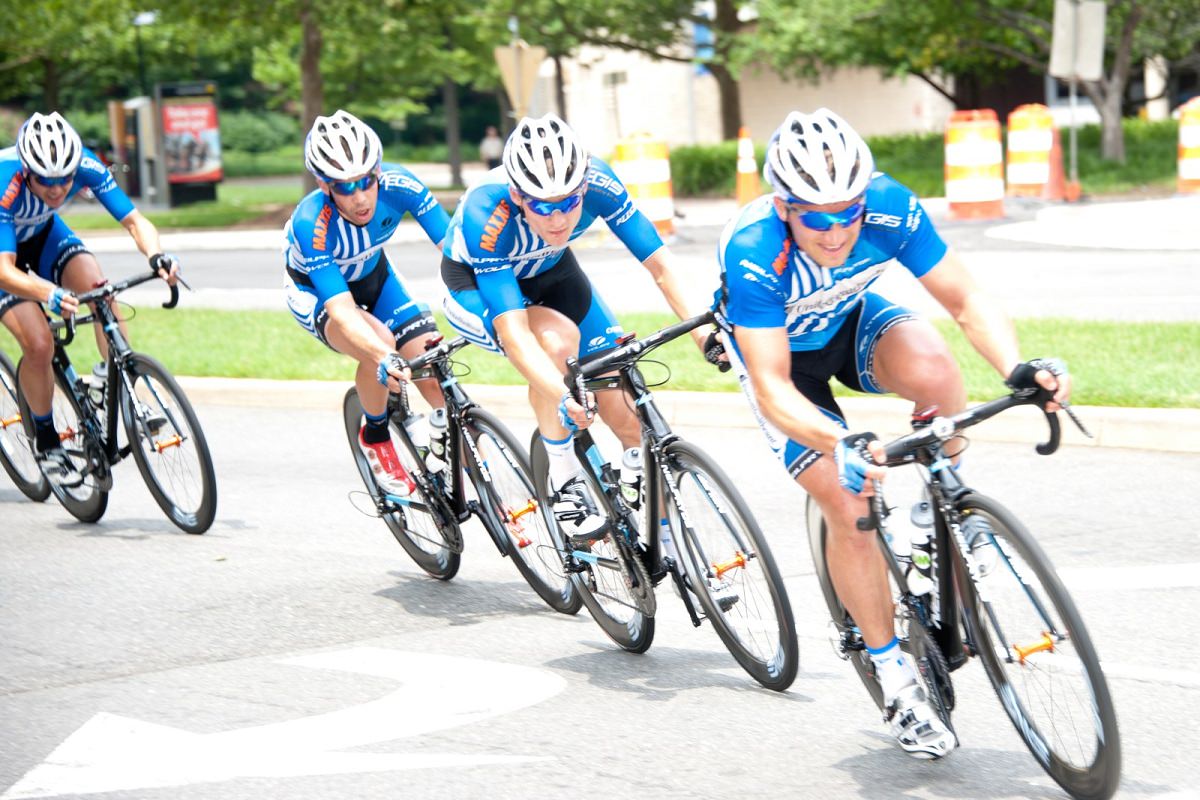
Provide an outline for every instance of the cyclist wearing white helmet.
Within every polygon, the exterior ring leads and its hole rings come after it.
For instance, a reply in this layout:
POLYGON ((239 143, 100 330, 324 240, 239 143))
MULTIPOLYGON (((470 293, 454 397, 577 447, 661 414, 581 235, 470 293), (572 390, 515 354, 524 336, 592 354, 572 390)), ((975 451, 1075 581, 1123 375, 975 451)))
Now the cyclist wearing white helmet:
MULTIPOLYGON (((670 308, 682 319, 690 315, 673 268, 674 258, 649 220, 638 211, 608 164, 588 153, 573 130, 553 113, 537 119, 523 118, 506 142, 501 164, 464 194, 453 216, 443 251, 442 278, 451 292, 444 305, 449 323, 476 345, 505 354, 529 384, 530 401, 550 458, 551 479, 559 496, 555 510, 578 521, 576 532, 583 535, 599 530, 600 522, 594 515, 577 513, 585 507, 580 467, 573 454, 570 429, 589 426, 592 412, 565 394, 562 378, 569 355, 584 361, 612 349, 624 330, 586 277, 569 246, 600 217, 654 278, 670 308)), ((599 396, 599 413, 627 448, 640 445, 640 425, 622 395, 610 391, 599 396)))
MULTIPOLYGON (((156 228, 133 205, 95 154, 81 144, 79 135, 58 112, 47 114, 35 113, 20 127, 15 146, 0 150, 0 321, 11 331, 22 350, 21 386, 34 418, 36 447, 39 463, 49 479, 64 486, 79 482, 82 477, 63 451, 51 414, 53 387, 51 332, 39 303, 46 303, 54 313, 69 317, 78 308, 73 292, 86 292, 105 279, 97 261, 57 213, 81 190, 89 188, 106 210, 125 227, 152 267, 174 284, 177 270, 174 259, 163 254, 156 228)), ((95 332, 101 355, 107 357, 107 342, 99 330, 95 332)))
MULTIPOLYGON (((406 212, 414 217, 435 247, 440 247, 449 218, 427 187, 403 166, 383 162, 380 139, 368 125, 344 110, 316 118, 305 142, 305 166, 318 178, 318 188, 301 201, 287 224, 286 285, 289 309, 299 324, 323 344, 358 361, 356 385, 366 418, 358 440, 382 489, 406 497, 415 485, 399 460, 387 428, 387 389, 399 391, 399 382, 407 377, 396 365, 397 357, 414 357, 425 351, 425 342, 438 333, 428 305, 415 300, 383 251, 406 212)), ((430 380, 416 382, 423 396, 434 408, 445 406, 442 392, 430 380)))
MULTIPOLYGON (((965 407, 963 378, 944 340, 929 322, 867 290, 893 259, 899 261, 956 320, 979 353, 1011 384, 1036 382, 1055 391, 1055 401, 1067 400, 1071 379, 1022 363, 1012 324, 940 238, 914 193, 875 168, 869 146, 844 120, 825 108, 810 114, 791 112, 769 141, 763 174, 775 191, 744 206, 725 228, 718 250, 723 282, 716 303, 730 360, 772 448, 799 484, 818 502, 830 529, 826 558, 837 594, 859 627, 873 659, 887 705, 890 731, 905 750, 919 757, 940 758, 958 746, 954 734, 937 717, 895 635, 891 596, 884 563, 873 539, 856 529, 856 520, 866 515, 870 479, 883 477, 882 447, 870 433, 849 437, 845 418, 829 387, 833 377, 856 392, 894 393, 913 401, 915 410, 936 406, 947 416, 965 407)), ((962 654, 947 653, 952 662, 962 654)))

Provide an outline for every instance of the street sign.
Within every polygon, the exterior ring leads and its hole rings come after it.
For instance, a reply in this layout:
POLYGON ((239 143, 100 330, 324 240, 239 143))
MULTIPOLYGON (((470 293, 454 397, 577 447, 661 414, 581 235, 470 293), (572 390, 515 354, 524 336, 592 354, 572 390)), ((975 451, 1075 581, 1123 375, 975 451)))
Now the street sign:
POLYGON ((1106 4, 1101 0, 1055 0, 1051 53, 1048 71, 1051 76, 1064 80, 1097 81, 1103 77, 1106 4))
POLYGON ((539 46, 532 46, 522 40, 518 39, 508 46, 496 47, 494 53, 515 118, 519 120, 527 114, 540 65, 546 59, 546 48, 539 46))

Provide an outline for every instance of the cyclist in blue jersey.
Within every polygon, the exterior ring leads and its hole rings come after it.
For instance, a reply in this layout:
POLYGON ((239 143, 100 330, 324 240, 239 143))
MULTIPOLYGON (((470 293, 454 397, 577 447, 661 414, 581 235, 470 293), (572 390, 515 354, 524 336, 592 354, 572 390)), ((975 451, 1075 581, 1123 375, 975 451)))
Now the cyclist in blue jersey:
POLYGON ((830 388, 831 377, 859 392, 897 394, 914 402, 916 410, 937 406, 942 414, 954 414, 966 405, 963 378, 944 340, 930 323, 868 289, 893 259, 900 262, 951 315, 980 354, 1014 387, 1038 384, 1054 391, 1057 403, 1067 401, 1071 383, 1062 362, 1022 362, 1013 325, 996 303, 982 292, 958 257, 942 241, 914 193, 885 174, 875 172, 870 148, 847 123, 825 108, 812 114, 790 113, 768 144, 764 175, 775 191, 744 206, 724 230, 719 247, 722 282, 717 301, 729 357, 770 444, 795 479, 818 502, 829 527, 826 556, 833 584, 868 646, 884 694, 889 729, 904 750, 918 757, 940 758, 958 746, 954 734, 936 716, 895 636, 892 603, 884 562, 872 536, 856 529, 856 520, 866 515, 871 478, 883 478, 882 446, 871 433, 848 436, 847 424, 830 388))
MULTIPOLYGON (((465 193, 454 214, 443 249, 442 277, 450 292, 444 304, 449 323, 475 344, 505 354, 529 384, 529 397, 549 456, 550 478, 556 493, 555 510, 560 519, 574 521, 573 535, 588 536, 603 529, 588 503, 580 466, 573 453, 571 430, 591 425, 591 396, 584 407, 564 392, 565 360, 574 355, 584 362, 614 348, 623 328, 581 269, 569 245, 600 217, 651 274, 671 309, 682 319, 690 315, 673 268, 674 258, 651 223, 636 207, 608 164, 588 154, 572 129, 552 113, 538 119, 523 118, 505 143, 501 165, 465 193)), ((622 392, 602 393, 597 411, 627 449, 640 445, 640 427, 622 392)), ((703 345, 703 334, 694 333, 698 345, 703 345)))
MULTIPOLYGON (((327 346, 359 361, 355 382, 366 420, 358 441, 380 486, 389 493, 407 497, 416 486, 398 458, 387 425, 387 395, 410 376, 401 359, 418 356, 438 330, 428 306, 414 299, 382 250, 407 212, 415 218, 434 245, 440 247, 449 218, 427 187, 402 166, 382 162, 382 146, 376 132, 356 117, 340 109, 334 115, 317 117, 305 141, 305 165, 318 178, 318 188, 301 201, 287 224, 286 281, 288 307, 301 327, 327 346)), ((433 382, 424 379, 416 385, 433 408, 444 407, 442 392, 433 382)))
MULTIPOLYGON (((83 146, 77 133, 57 111, 47 115, 35 113, 20 127, 15 146, 0 151, 0 320, 12 333, 23 353, 20 384, 33 416, 37 460, 49 480, 61 485, 75 485, 83 478, 62 449, 52 414, 53 380, 53 339, 40 303, 46 303, 55 314, 68 317, 79 308, 73 293, 89 291, 105 279, 98 262, 57 213, 79 192, 88 188, 103 206, 127 230, 152 267, 174 285, 178 270, 174 258, 163 254, 157 229, 138 211, 94 153, 83 146)), ((95 332, 101 355, 107 357, 107 341, 97 328, 95 332)))

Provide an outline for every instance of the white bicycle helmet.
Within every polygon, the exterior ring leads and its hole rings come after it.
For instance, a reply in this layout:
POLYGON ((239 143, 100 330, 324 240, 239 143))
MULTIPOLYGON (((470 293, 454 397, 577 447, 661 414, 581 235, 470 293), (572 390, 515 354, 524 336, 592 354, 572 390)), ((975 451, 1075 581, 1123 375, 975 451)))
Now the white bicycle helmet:
POLYGON ((874 162, 868 145, 845 121, 828 109, 822 108, 811 114, 791 112, 768 143, 763 171, 763 175, 779 195, 813 205, 832 204, 854 199, 865 191, 874 170, 874 162))
POLYGON ((511 183, 529 197, 544 199, 571 194, 585 182, 590 157, 571 128, 552 112, 538 119, 525 117, 518 124, 505 144, 502 160, 511 183))
POLYGON ((57 111, 47 115, 35 113, 19 128, 16 145, 20 160, 27 169, 42 177, 53 178, 68 176, 75 172, 81 160, 82 144, 79 135, 57 111))
POLYGON ((381 163, 382 149, 379 137, 369 126, 348 112, 339 109, 329 116, 318 116, 305 140, 305 166, 318 178, 327 181, 347 180, 361 176, 375 169, 381 163))

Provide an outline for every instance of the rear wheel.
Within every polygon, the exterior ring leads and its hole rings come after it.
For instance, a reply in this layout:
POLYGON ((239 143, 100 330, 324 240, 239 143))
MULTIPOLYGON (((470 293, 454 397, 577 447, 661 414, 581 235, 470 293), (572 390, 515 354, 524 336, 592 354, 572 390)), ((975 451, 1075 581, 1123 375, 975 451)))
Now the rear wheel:
POLYGON ((743 500, 724 473, 701 449, 678 439, 665 449, 673 486, 668 495, 668 518, 674 540, 686 543, 687 558, 686 571, 691 588, 698 596, 710 622, 734 658, 753 678, 767 688, 782 692, 794 681, 799 665, 799 651, 793 615, 780 573, 758 525, 743 500))
MULTIPOLYGON (((638 603, 625 580, 613 536, 622 535, 614 531, 603 539, 595 541, 587 551, 577 551, 570 545, 556 520, 552 530, 558 549, 572 553, 569 560, 573 570, 571 578, 583 604, 601 628, 614 642, 627 651, 638 653, 645 652, 651 645, 654 635, 654 619, 639 609, 638 603)), ((543 505, 550 509, 553 491, 550 485, 548 458, 539 432, 535 428, 530 447, 532 474, 543 505)), ((600 508, 604 508, 593 495, 592 500, 600 508)))
POLYGON ((135 462, 152 496, 173 524, 188 533, 203 534, 214 522, 217 502, 215 471, 203 431, 190 402, 172 375, 156 359, 135 352, 127 363, 124 375, 129 380, 120 389, 122 418, 135 462))
MULTIPOLYGON (((878 708, 884 711, 884 699, 874 666, 857 625, 838 598, 829 574, 825 553, 828 530, 818 505, 811 495, 807 497, 806 518, 814 565, 820 587, 833 621, 835 651, 851 664, 878 708)), ((923 689, 944 724, 953 731, 950 715, 954 705, 954 695, 950 679, 950 673, 943 654, 928 632, 914 617, 912 611, 901 603, 897 603, 895 628, 901 649, 909 655, 923 689)), ((892 584, 893 596, 897 591, 892 584)))
POLYGON ((958 501, 963 541, 970 563, 958 556, 956 564, 967 630, 1004 709, 1035 759, 1054 780, 1075 798, 1109 798, 1115 793, 1120 777, 1120 743, 1114 707, 1095 648, 1075 606, 1043 551, 1016 517, 994 500, 972 493, 958 501))
POLYGON ((37 465, 32 440, 22 423, 24 416, 21 411, 16 369, 5 353, 0 352, 0 463, 20 491, 30 499, 39 502, 44 501, 51 493, 49 484, 37 465))
POLYGON ((411 496, 400 501, 389 499, 378 486, 368 463, 358 444, 359 431, 364 423, 363 411, 355 388, 350 388, 344 399, 344 424, 356 466, 379 514, 397 541, 419 567, 433 577, 448 581, 457 574, 461 563, 462 537, 458 524, 441 493, 441 476, 430 474, 421 461, 415 447, 394 415, 388 420, 392 438, 398 457, 417 483, 417 489, 411 496))
MULTIPOLYGON (((100 444, 99 421, 92 415, 85 414, 63 375, 56 371, 53 401, 53 418, 64 450, 78 471, 86 476, 79 485, 69 487, 50 484, 51 491, 69 513, 82 522, 93 523, 99 520, 106 511, 111 480, 110 466, 100 444)), ((20 398, 21 413, 28 437, 33 438, 32 414, 22 394, 20 398)))
POLYGON ((491 525, 505 538, 508 555, 533 590, 556 611, 568 614, 578 613, 582 602, 563 566, 562 554, 551 532, 555 524, 549 509, 538 497, 531 477, 528 460, 511 433, 498 419, 482 409, 472 408, 466 415, 464 434, 471 437, 478 452, 480 463, 468 458, 469 471, 485 514, 489 515, 491 525))

